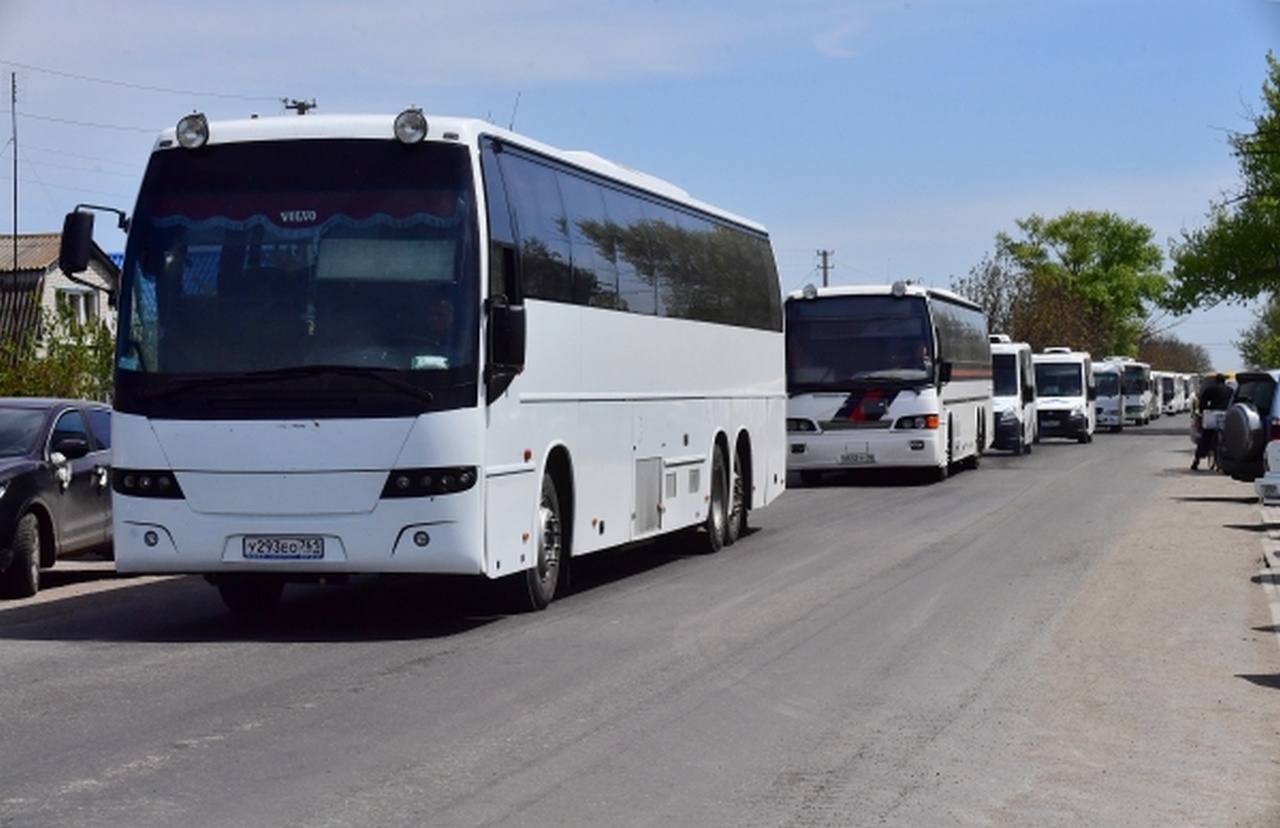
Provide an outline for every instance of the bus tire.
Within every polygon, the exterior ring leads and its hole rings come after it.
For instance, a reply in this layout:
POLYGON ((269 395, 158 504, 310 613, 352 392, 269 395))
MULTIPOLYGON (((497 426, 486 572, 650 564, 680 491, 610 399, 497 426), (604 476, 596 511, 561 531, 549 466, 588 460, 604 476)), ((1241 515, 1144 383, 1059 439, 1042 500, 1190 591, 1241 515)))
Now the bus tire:
POLYGON ((524 584, 527 609, 535 611, 545 609, 553 600, 560 580, 564 551, 563 510, 555 481, 550 473, 544 473, 542 483, 538 514, 539 528, 536 560, 531 568, 525 571, 524 584))
POLYGON ((725 544, 728 519, 728 493, 729 483, 724 452, 718 445, 713 449, 710 482, 710 495, 708 503, 708 511, 703 527, 706 535, 705 552, 712 554, 720 551, 725 544))
POLYGON ((977 442, 974 448, 974 453, 965 459, 964 464, 966 469, 973 470, 977 470, 980 466, 983 448, 986 444, 985 431, 985 425, 980 421, 977 427, 977 442))
POLYGON ((0 576, 0 595, 7 598, 28 598, 37 594, 40 583, 41 545, 38 517, 33 513, 27 513, 18 521, 13 542, 13 557, 9 566, 0 576))
POLYGON ((280 600, 285 585, 283 579, 270 575, 235 573, 218 576, 216 583, 220 596, 229 610, 236 614, 249 615, 262 615, 273 609, 280 600))
POLYGON ((734 463, 729 475, 729 501, 724 541, 725 545, 732 545, 737 539, 746 534, 748 518, 748 510, 746 489, 747 483, 745 478, 746 460, 743 449, 739 447, 735 452, 734 463))

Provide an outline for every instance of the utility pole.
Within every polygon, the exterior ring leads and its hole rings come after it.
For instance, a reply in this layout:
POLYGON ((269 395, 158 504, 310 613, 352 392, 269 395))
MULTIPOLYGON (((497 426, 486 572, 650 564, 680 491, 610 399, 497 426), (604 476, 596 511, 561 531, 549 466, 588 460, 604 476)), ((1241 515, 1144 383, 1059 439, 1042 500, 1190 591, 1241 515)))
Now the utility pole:
POLYGON ((18 153, 17 130, 17 93, 16 72, 11 72, 11 113, 13 156, 13 271, 15 278, 18 270, 18 171, 18 153))
POLYGON ((829 270, 834 266, 829 262, 830 257, 834 255, 834 251, 830 250, 819 250, 817 254, 821 257, 822 284, 824 288, 829 286, 829 270))

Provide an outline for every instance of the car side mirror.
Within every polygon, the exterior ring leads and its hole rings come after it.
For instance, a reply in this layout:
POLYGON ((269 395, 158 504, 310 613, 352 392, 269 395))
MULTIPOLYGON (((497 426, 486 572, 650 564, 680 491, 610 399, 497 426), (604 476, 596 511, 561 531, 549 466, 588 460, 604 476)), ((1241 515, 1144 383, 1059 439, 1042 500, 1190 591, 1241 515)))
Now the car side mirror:
POLYGON ((89 445, 87 441, 81 438, 62 438, 54 444, 50 459, 56 466, 68 461, 85 457, 89 452, 89 445))

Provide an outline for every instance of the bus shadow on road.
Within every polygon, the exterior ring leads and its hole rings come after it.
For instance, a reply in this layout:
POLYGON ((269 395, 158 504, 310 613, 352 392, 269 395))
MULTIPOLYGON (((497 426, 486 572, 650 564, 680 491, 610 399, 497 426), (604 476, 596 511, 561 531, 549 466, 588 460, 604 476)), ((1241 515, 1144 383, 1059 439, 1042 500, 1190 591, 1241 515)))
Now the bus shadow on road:
POLYGON ((1237 678, 1243 679, 1257 686, 1271 689, 1280 690, 1280 674, 1236 674, 1237 678))
MULTIPOLYGON (((232 641, 298 642, 340 642, 416 640, 451 637, 510 618, 517 624, 542 614, 520 609, 517 595, 523 576, 495 581, 478 576, 364 575, 336 584, 290 583, 277 606, 258 614, 235 614, 225 607, 216 590, 197 576, 167 578, 159 583, 129 583, 135 576, 119 576, 109 561, 90 568, 74 566, 43 572, 44 588, 32 602, 0 607, 0 639, 114 641, 177 643, 232 641), (96 581, 107 587, 88 594, 76 591, 77 586, 96 581)), ((683 532, 630 546, 572 559, 569 579, 546 612, 554 613, 560 604, 708 551, 704 533, 683 532)))

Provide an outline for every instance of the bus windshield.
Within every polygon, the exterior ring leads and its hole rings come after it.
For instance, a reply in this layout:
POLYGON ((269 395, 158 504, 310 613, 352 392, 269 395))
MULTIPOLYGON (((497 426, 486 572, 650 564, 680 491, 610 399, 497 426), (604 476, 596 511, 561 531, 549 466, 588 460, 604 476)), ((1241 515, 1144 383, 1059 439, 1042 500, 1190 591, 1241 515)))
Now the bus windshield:
POLYGON ((1140 367, 1126 367, 1123 369, 1122 382, 1122 390, 1125 395, 1136 395, 1146 391, 1144 373, 1140 367))
POLYGON ((836 389, 861 382, 883 382, 921 385, 932 380, 933 346, 927 306, 922 296, 898 298, 880 295, 826 297, 821 301, 793 301, 788 303, 786 334, 788 385, 792 390, 836 389))
POLYGON ((1016 354, 995 354, 992 359, 994 388, 992 396, 1001 397, 1013 397, 1018 396, 1020 392, 1017 371, 1016 354))
POLYGON ((1120 382, 1118 373, 1110 371, 1095 373, 1095 379, 1097 387, 1097 394, 1101 397, 1109 397, 1118 396, 1120 389, 1120 382))
POLYGON ((422 389, 474 382, 479 338, 476 212, 469 158, 465 147, 437 144, 408 147, 393 141, 312 140, 215 146, 196 151, 171 150, 154 153, 141 189, 123 270, 117 353, 117 386, 126 404, 161 387, 171 391, 174 379, 216 378, 218 387, 234 386, 238 378, 252 378, 258 395, 263 374, 286 376, 313 396, 327 389, 349 394, 349 380, 363 370, 396 376, 394 383, 371 383, 385 393, 397 385, 422 389))
POLYGON ((1066 397, 1083 395, 1084 389, 1081 363, 1053 363, 1037 363, 1035 367, 1037 389, 1040 396, 1057 396, 1066 397))

